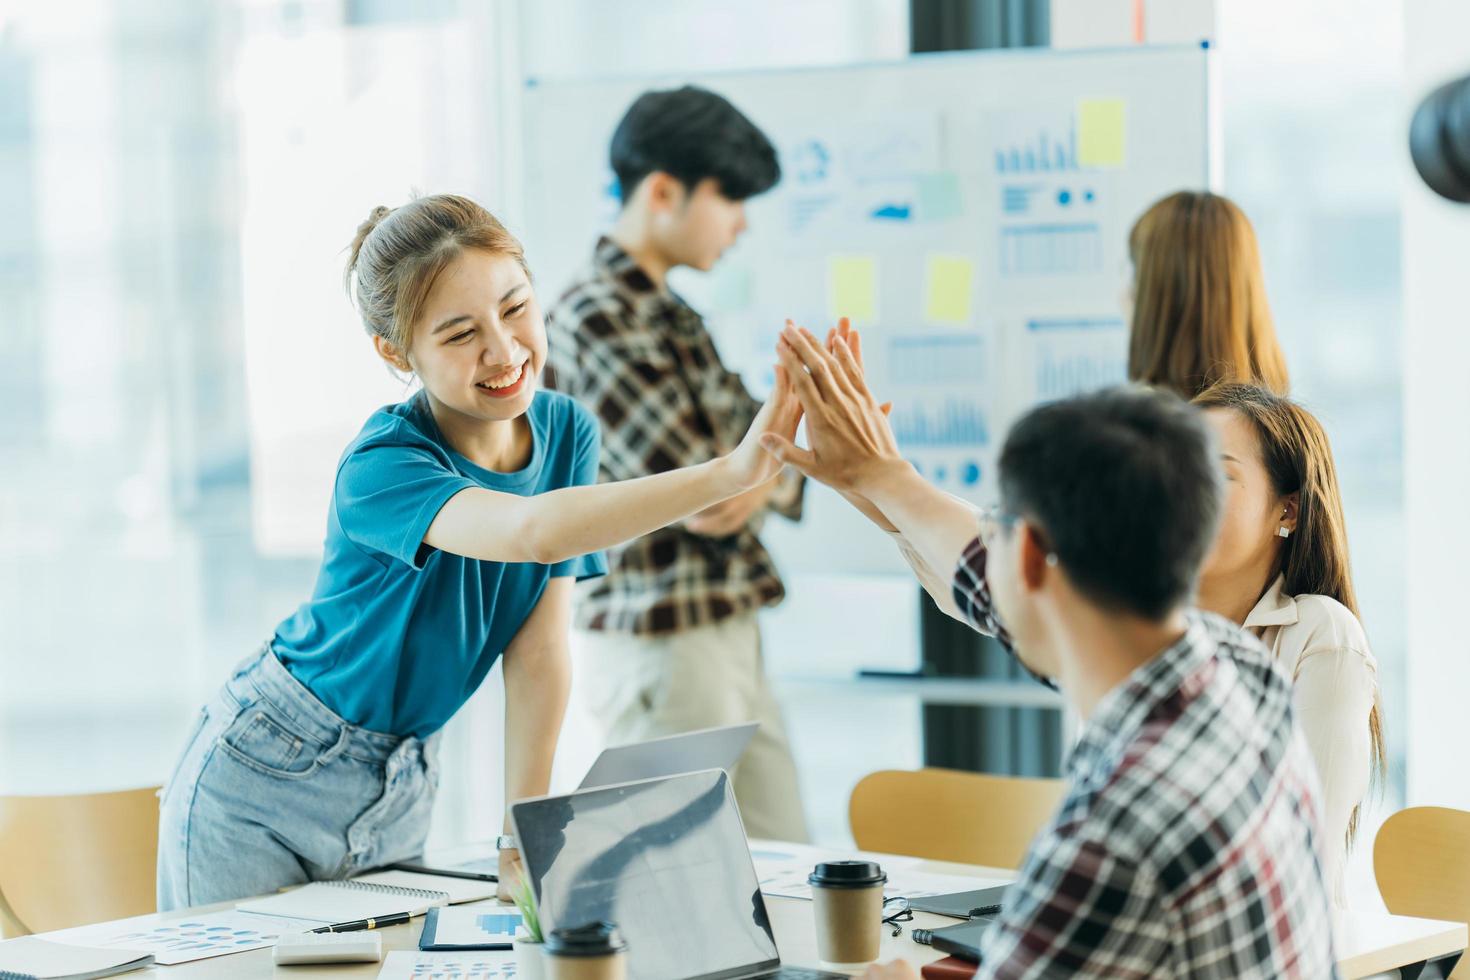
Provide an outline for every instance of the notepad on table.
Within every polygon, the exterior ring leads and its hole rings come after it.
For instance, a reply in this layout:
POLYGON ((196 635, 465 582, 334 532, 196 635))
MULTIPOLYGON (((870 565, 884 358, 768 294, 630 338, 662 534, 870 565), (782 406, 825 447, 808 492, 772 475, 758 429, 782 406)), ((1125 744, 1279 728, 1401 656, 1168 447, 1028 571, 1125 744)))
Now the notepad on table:
POLYGON ((389 886, 440 892, 447 894, 447 904, 455 905, 492 898, 496 895, 496 883, 479 880, 437 875, 431 873, 396 870, 386 870, 355 877, 352 881, 389 886))
POLYGON ((384 917, 405 912, 415 916, 424 914, 429 908, 484 899, 494 896, 495 886, 489 883, 397 871, 387 871, 370 874, 352 880, 315 882, 280 894, 239 903, 238 910, 329 923, 384 917))

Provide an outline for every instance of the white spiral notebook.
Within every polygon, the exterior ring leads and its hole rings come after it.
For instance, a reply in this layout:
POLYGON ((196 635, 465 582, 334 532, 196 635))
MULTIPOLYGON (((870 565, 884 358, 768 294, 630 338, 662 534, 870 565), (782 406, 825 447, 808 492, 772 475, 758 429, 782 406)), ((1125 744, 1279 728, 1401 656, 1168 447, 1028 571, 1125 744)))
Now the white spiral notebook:
POLYGON ((415 916, 424 914, 428 908, 492 898, 496 891, 493 883, 398 871, 383 871, 351 880, 315 882, 280 894, 239 903, 236 907, 242 911, 304 919, 323 924, 382 917, 407 912, 415 916))

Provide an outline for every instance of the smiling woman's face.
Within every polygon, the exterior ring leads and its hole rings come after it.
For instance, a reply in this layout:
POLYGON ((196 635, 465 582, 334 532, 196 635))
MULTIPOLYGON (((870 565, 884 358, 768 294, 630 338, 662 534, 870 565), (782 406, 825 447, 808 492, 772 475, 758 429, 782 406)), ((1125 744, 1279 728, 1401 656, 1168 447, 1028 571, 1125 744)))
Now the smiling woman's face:
POLYGON ((515 258, 468 248, 444 269, 431 290, 421 315, 414 325, 408 361, 430 395, 448 409, 480 421, 501 421, 520 417, 530 406, 546 355, 546 335, 541 311, 524 269, 515 258))

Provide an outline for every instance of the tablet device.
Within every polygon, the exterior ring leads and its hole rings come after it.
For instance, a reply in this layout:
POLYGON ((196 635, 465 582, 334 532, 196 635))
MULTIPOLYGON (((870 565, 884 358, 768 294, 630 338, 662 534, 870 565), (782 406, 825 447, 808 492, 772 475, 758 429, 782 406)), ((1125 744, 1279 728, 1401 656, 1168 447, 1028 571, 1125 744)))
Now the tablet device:
POLYGON ((961 919, 969 919, 979 916, 992 916, 1000 911, 1007 886, 1002 885, 969 891, 911 899, 908 906, 916 911, 929 912, 961 919))
POLYGON ((931 945, 935 949, 974 963, 980 963, 980 939, 996 915, 978 917, 964 923, 933 930, 931 936, 931 945))

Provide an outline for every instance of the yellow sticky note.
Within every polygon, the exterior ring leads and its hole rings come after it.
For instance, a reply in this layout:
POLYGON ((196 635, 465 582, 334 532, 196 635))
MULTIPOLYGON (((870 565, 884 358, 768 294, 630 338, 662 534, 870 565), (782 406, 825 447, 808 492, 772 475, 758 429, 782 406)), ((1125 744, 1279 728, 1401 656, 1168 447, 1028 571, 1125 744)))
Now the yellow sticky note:
POLYGON ((876 260, 873 256, 834 255, 829 259, 828 272, 828 291, 829 313, 833 319, 845 316, 865 324, 871 323, 876 317, 876 260))
POLYGON ((1125 163, 1126 107, 1122 99, 1094 99, 1081 101, 1078 108, 1077 128, 1078 164, 1084 167, 1121 167, 1125 163))
POLYGON ((962 324, 971 320, 971 299, 975 265, 968 257, 932 255, 927 258, 925 281, 925 317, 928 321, 962 324))

